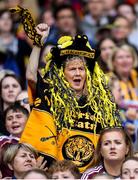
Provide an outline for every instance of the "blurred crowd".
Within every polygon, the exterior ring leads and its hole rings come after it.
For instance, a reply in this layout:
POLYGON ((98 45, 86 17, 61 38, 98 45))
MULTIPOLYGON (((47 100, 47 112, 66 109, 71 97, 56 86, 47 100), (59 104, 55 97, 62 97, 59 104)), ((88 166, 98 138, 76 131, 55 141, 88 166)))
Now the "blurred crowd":
MULTIPOLYGON (((138 0, 40 0, 1 0, 0 3, 0 136, 0 162, 1 178, 11 177, 18 179, 36 178, 38 174, 38 179, 46 179, 50 178, 55 179, 67 178, 78 179, 95 179, 99 177, 107 179, 130 179, 130 166, 134 173, 135 179, 138 178, 138 17, 138 0), (29 38, 25 34, 18 14, 11 14, 8 8, 13 8, 18 5, 30 10, 36 24, 45 23, 50 27, 50 32, 48 37, 42 50, 37 69, 42 70, 45 66, 45 56, 56 43, 60 36, 74 36, 78 34, 86 34, 93 49, 100 49, 101 53, 98 62, 103 71, 109 79, 109 84, 116 103, 120 111, 122 124, 124 128, 123 130, 114 129, 105 131, 101 134, 96 151, 96 158, 94 164, 95 166, 90 168, 82 175, 74 164, 69 161, 60 161, 47 168, 46 163, 42 157, 38 157, 37 151, 28 144, 18 143, 30 113, 32 105, 32 100, 29 93, 28 82, 29 76, 26 71, 29 63, 29 58, 33 45, 29 38), (112 156, 115 152, 109 155, 107 147, 109 142, 108 137, 114 136, 124 140, 122 147, 118 148, 119 156, 117 162, 113 163, 112 156), (26 163, 24 158, 29 158, 26 163), (134 152, 131 151, 133 147, 134 152)), ((38 70, 32 69, 33 72, 38 70)), ((118 140, 117 145, 121 142, 118 140)))

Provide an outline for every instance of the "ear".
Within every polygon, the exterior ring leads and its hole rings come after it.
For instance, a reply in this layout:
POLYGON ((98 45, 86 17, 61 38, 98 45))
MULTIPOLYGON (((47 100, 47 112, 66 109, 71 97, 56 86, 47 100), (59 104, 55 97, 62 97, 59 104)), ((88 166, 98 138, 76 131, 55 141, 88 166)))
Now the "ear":
POLYGON ((8 166, 10 170, 14 170, 13 169, 12 165, 8 163, 8 166))

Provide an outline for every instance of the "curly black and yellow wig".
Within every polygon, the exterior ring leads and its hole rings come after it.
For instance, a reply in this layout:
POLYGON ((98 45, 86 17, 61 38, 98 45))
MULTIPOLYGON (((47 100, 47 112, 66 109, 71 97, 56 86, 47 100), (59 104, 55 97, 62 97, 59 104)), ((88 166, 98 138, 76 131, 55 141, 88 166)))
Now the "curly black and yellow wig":
POLYGON ((79 117, 79 113, 82 108, 89 106, 94 113, 94 118, 95 124, 100 123, 103 128, 107 126, 116 126, 120 125, 119 119, 119 115, 114 99, 108 86, 108 79, 102 71, 99 66, 96 60, 99 54, 96 50, 92 49, 90 45, 86 36, 77 35, 75 38, 69 36, 65 36, 59 39, 57 46, 52 49, 50 53, 46 57, 47 62, 46 67, 44 71, 44 79, 49 83, 50 87, 49 91, 51 94, 51 103, 52 101, 51 111, 54 117, 57 127, 61 128, 62 127, 71 127, 74 122, 74 117, 79 117), (87 77, 86 79, 87 99, 85 104, 79 105, 75 92, 70 86, 66 80, 64 74, 64 64, 68 57, 84 57, 86 63, 85 68, 87 77))

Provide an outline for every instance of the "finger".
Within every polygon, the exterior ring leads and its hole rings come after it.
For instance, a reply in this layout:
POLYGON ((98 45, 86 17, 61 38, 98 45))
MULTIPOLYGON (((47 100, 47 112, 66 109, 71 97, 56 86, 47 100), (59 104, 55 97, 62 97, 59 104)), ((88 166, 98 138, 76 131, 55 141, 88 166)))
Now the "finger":
POLYGON ((48 170, 48 167, 47 167, 42 170, 46 171, 48 170))
POLYGON ((40 156, 39 156, 37 160, 37 166, 40 167, 44 159, 44 157, 40 156))
POLYGON ((42 164, 41 163, 40 169, 44 169, 47 163, 46 159, 42 164))
POLYGON ((47 31, 48 29, 48 25, 46 24, 40 24, 36 27, 41 31, 47 31))

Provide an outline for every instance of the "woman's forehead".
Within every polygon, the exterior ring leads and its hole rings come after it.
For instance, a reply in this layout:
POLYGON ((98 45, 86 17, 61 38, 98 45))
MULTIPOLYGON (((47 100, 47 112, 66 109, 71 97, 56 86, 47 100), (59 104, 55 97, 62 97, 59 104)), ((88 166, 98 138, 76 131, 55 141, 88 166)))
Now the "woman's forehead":
POLYGON ((85 62, 84 58, 76 57, 75 57, 68 59, 66 62, 66 66, 72 66, 81 65, 82 66, 83 64, 83 67, 85 62))
POLYGON ((115 131, 108 131, 103 134, 103 138, 107 138, 110 137, 108 138, 115 136, 113 137, 120 136, 122 139, 123 135, 122 131, 118 130, 113 130, 115 131), (110 134, 110 135, 109 136, 109 134, 110 134))

